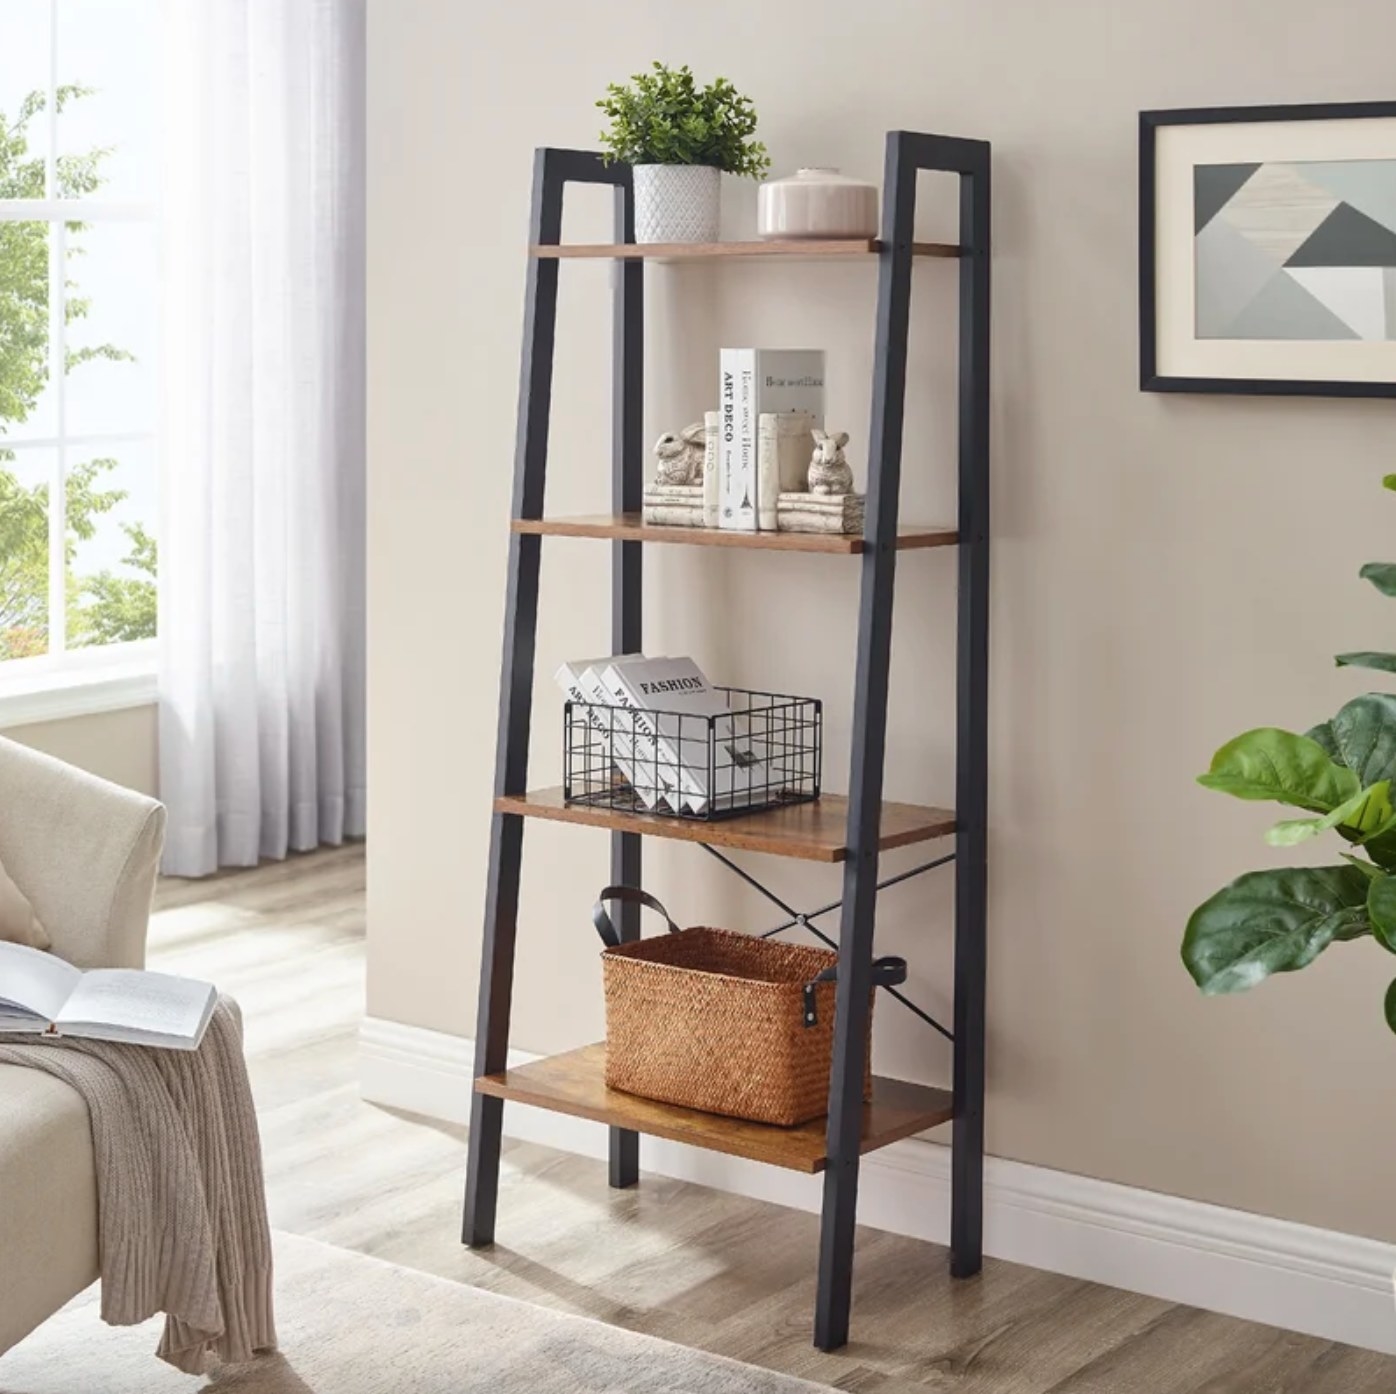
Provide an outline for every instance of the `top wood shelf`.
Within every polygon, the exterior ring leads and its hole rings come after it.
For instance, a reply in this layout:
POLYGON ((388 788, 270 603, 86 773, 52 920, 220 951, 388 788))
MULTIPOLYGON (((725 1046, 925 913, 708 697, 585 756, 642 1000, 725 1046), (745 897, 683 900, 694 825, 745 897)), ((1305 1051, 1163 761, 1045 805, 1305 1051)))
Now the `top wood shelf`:
MULTIPOLYGON (((691 260, 721 258, 784 257, 810 259, 833 257, 864 257, 878 255, 884 245, 877 239, 822 240, 818 239, 772 240, 707 243, 592 244, 534 244, 530 250, 533 257, 547 259, 570 258, 691 260)), ((914 257, 959 258, 961 250, 959 245, 917 242, 911 245, 914 257)))
MULTIPOLYGON (((705 528, 663 526, 643 523, 642 514, 620 514, 511 520, 512 531, 520 534, 549 535, 702 546, 855 555, 865 551, 866 545, 863 535, 761 531, 751 532, 705 528)), ((959 533, 953 528, 903 524, 898 527, 896 545, 899 550, 913 550, 956 545, 959 533)))

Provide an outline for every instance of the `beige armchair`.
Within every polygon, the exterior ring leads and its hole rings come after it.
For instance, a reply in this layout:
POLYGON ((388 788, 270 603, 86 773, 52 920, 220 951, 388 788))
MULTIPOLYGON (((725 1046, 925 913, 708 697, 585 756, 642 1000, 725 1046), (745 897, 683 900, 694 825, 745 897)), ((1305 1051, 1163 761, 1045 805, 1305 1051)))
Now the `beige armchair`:
MULTIPOLYGON (((53 940, 53 951, 79 966, 143 967, 148 919, 164 836, 165 812, 160 804, 0 738, 0 861, 29 900, 53 940)), ((1 1354, 98 1277, 97 1203, 94 1159, 88 1116, 82 1099, 64 1083, 34 1070, 0 1064, 0 1350, 1 1354)))

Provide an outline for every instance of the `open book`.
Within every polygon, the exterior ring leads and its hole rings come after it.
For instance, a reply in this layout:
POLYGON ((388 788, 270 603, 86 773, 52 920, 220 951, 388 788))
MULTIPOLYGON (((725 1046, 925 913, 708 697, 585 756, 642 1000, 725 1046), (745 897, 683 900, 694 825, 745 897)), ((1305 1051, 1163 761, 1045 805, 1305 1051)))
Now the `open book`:
POLYGON ((136 970, 100 969, 83 972, 50 953, 0 941, 0 1033, 53 1034, 191 1051, 199 1046, 216 1006, 217 990, 213 985, 195 980, 136 970))

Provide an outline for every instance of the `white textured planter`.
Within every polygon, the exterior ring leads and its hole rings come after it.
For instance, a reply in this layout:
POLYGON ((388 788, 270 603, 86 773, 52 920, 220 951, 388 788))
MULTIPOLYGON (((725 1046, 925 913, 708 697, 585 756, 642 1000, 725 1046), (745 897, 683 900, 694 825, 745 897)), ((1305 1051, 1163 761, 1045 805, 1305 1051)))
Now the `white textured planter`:
POLYGON ((635 234, 637 243, 709 243, 718 241, 719 224, 720 170, 707 166, 646 164, 633 166, 635 205, 635 234))

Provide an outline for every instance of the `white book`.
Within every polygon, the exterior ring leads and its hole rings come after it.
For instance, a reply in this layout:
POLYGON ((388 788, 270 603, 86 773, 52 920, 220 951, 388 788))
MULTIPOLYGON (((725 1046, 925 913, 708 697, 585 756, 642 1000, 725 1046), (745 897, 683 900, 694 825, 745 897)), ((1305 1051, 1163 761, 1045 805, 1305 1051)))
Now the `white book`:
MULTIPOLYGON (((643 660, 643 655, 606 656, 591 659, 571 661, 561 665, 555 673, 555 680, 571 701, 577 704, 597 738, 602 762, 616 767, 631 786, 635 788, 631 741, 628 729, 621 723, 612 722, 596 707, 613 705, 612 699, 598 683, 596 673, 613 662, 622 663, 643 660)), ((591 767, 584 772, 596 774, 595 762, 590 762, 591 767)), ((581 792, 588 794, 599 792, 589 786, 581 792)), ((646 800, 646 808, 653 804, 646 800)))
POLYGON ((217 988, 206 982, 139 970, 97 969, 83 972, 48 952, 0 941, 0 1032, 68 1036, 188 1051, 198 1049, 217 1003, 217 988))
POLYGON ((720 488, 721 472, 720 455, 721 423, 721 412, 710 411, 705 413, 705 441, 703 499, 703 523, 705 527, 716 528, 720 526, 721 512, 720 488))
MULTIPOLYGON (((758 421, 761 414, 806 413, 813 428, 824 426, 825 357, 822 350, 723 349, 720 356, 719 526, 732 530, 755 531, 761 527, 758 421)), ((775 501, 772 497, 764 507, 767 528, 773 527, 775 501)), ((780 487, 771 480, 767 489, 780 487)))
MULTIPOLYGON (((647 809, 653 809, 663 794, 648 780, 640 777, 640 760, 643 750, 637 752, 633 724, 624 717, 612 718, 606 710, 595 710, 593 714, 597 722, 603 725, 611 737, 621 770, 634 792, 647 809)), ((602 680, 602 675, 611 666, 623 667, 648 661, 643 654, 629 654, 598 659, 587 665, 581 674, 581 684, 587 700, 595 708, 611 708, 617 705, 615 698, 602 680)))
POLYGON ((756 494, 756 445, 751 427, 754 423, 755 367, 753 350, 722 349, 720 355, 719 426, 719 525, 722 529, 752 532, 757 531, 756 494))
POLYGON ((654 735, 660 769, 677 769, 684 806, 696 814, 731 807, 736 803, 764 802, 773 777, 765 751, 752 739, 748 721, 739 714, 731 714, 725 695, 715 690, 690 658, 655 659, 611 672, 608 685, 623 692, 625 701, 654 735), (715 751, 709 730, 717 741, 715 751), (713 726, 709 718, 721 718, 713 726))
POLYGON ((805 412, 763 412, 758 417, 758 520, 760 531, 779 531, 778 502, 793 493, 803 497, 820 497, 807 494, 809 468, 814 450, 813 419, 805 412))
POLYGON ((690 778, 684 779, 676 748, 661 739, 655 723, 635 694, 635 690, 627 680, 628 673, 648 667, 651 662, 667 663, 672 660, 647 660, 643 663, 610 663, 591 669, 591 675, 605 703, 625 709, 631 714, 616 724, 626 728, 631 747, 632 785, 646 806, 652 808, 662 800, 672 812, 680 812, 692 799, 701 797, 701 788, 690 778))

